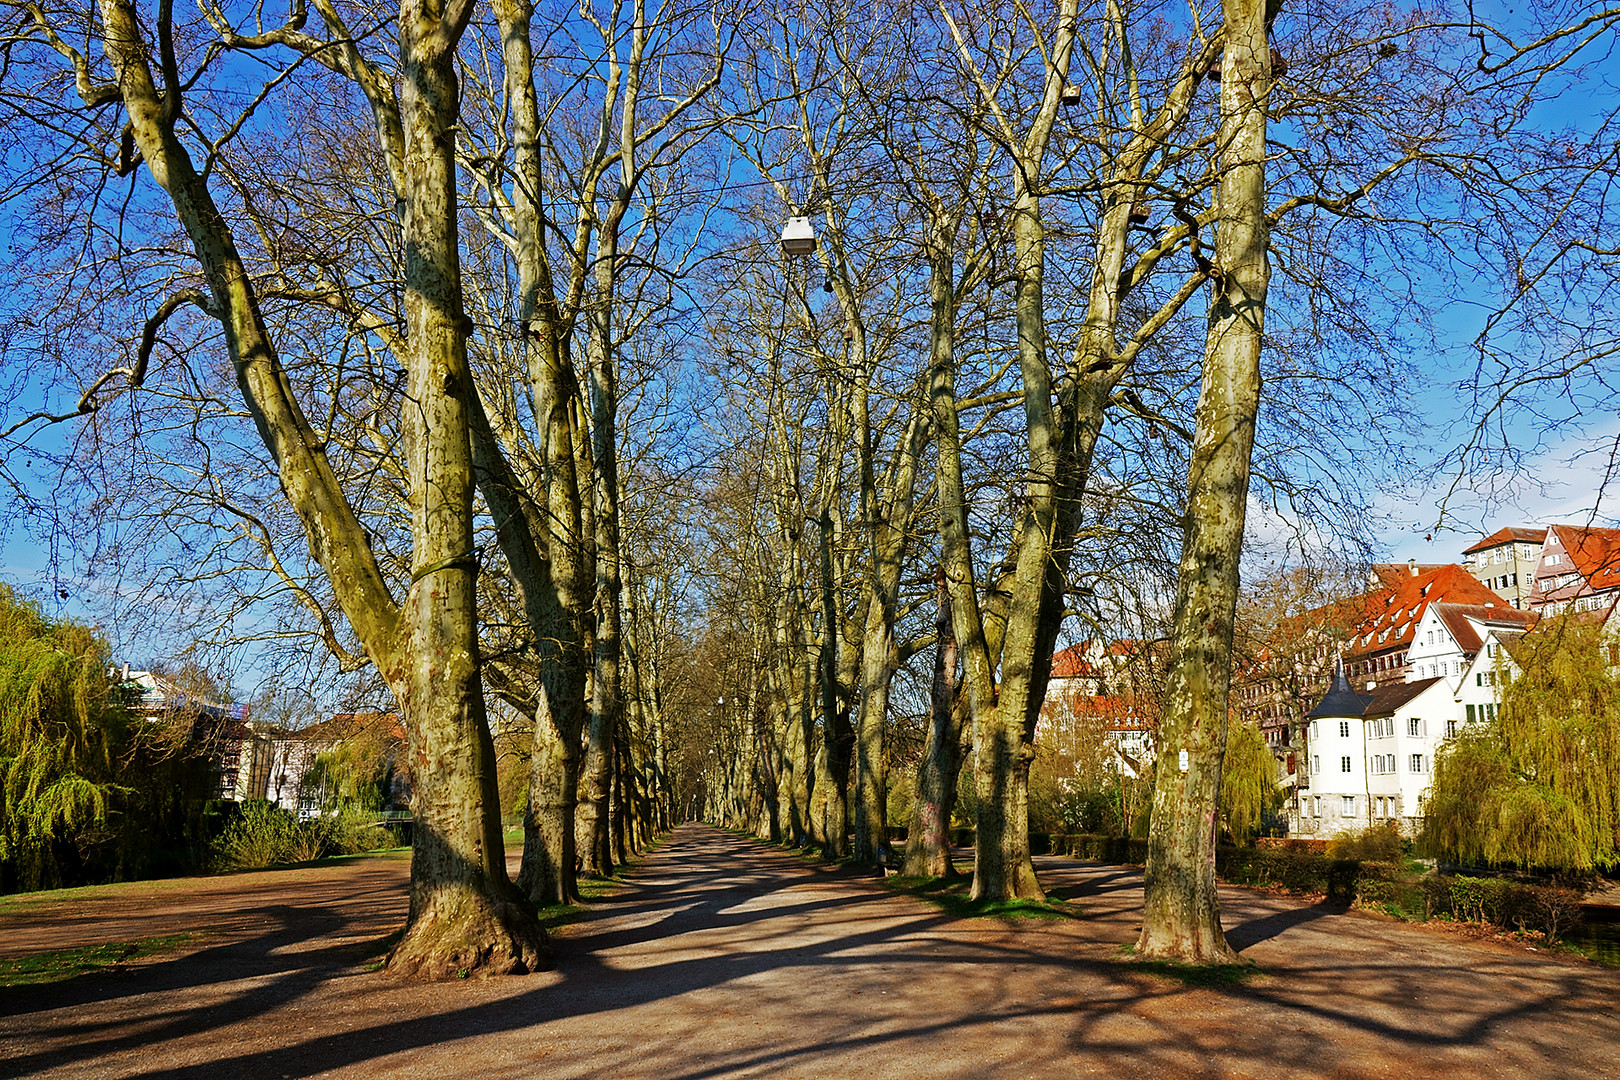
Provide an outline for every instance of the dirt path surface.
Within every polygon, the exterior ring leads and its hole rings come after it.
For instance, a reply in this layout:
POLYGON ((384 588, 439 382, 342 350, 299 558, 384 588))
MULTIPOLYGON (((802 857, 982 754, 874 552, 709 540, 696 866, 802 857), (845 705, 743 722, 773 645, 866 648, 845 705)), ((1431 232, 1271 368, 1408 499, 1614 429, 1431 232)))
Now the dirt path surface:
POLYGON ((886 1077, 1620 1077, 1620 972, 1234 889, 1223 894, 1230 937, 1263 972, 1245 985, 1195 989, 1122 961, 1118 947, 1134 938, 1142 898, 1138 871, 1041 859, 1042 880, 1082 910, 1074 921, 954 920, 851 871, 832 870, 707 827, 685 826, 635 870, 630 885, 556 940, 557 970, 523 978, 435 985, 404 982, 359 968, 360 944, 397 925, 403 908, 404 861, 383 859, 281 874, 241 875, 169 890, 150 890, 141 909, 115 889, 103 914, 99 898, 0 907, 0 940, 9 952, 98 938, 104 924, 145 936, 212 923, 201 946, 165 959, 53 986, 0 989, 0 1076, 188 1078, 379 1077, 703 1078, 784 1076, 868 1080, 886 1077))

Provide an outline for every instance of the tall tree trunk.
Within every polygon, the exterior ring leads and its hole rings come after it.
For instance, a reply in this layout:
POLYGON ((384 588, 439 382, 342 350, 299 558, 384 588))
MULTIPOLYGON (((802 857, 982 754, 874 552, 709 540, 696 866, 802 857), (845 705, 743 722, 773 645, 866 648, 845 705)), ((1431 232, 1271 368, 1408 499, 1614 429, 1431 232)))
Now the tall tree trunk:
POLYGON ((412 584, 402 611, 406 642, 401 664, 384 670, 404 709, 412 754, 414 835, 411 907, 407 932, 389 960, 392 969, 444 978, 489 963, 492 953, 503 954, 497 965, 510 971, 532 968, 525 945, 539 953, 541 936, 514 912, 524 911, 507 877, 495 777, 495 759, 480 679, 472 500, 471 400, 475 397, 466 351, 466 317, 461 291, 454 152, 459 109, 454 42, 432 4, 407 0, 399 16, 403 70, 400 95, 406 188, 403 236, 405 329, 410 355, 404 431, 410 451, 413 530, 412 584))
POLYGON ((828 860, 849 855, 849 826, 848 789, 854 736, 848 709, 841 700, 839 675, 843 660, 842 618, 837 599, 834 549, 840 535, 836 514, 824 504, 821 520, 819 558, 822 605, 822 641, 819 655, 824 767, 817 772, 827 779, 824 816, 823 854, 828 860))
POLYGON ((1214 872, 1217 813, 1227 729, 1234 615, 1260 382, 1260 353, 1269 276, 1264 165, 1270 66, 1263 0, 1224 0, 1225 55, 1221 90, 1221 179, 1218 186, 1217 267, 1189 475, 1186 523, 1172 633, 1172 650, 1145 877, 1145 913, 1138 955, 1201 963, 1233 962, 1236 958, 1222 932, 1214 872))
POLYGON ((604 226, 598 253, 598 295, 590 313, 590 398, 592 455, 594 463, 594 549, 597 583, 594 663, 587 743, 580 785, 582 797, 576 836, 585 872, 606 876, 612 873, 613 860, 609 846, 608 796, 611 743, 622 716, 621 658, 622 648, 622 598, 617 431, 618 389, 612 334, 613 266, 617 258, 616 217, 604 226))
POLYGON ((913 816, 907 842, 904 869, 905 875, 939 878, 956 874, 950 852, 952 814, 956 797, 956 786, 962 762, 962 724, 956 693, 957 646, 952 622, 951 603, 943 568, 936 570, 937 617, 935 658, 930 690, 930 724, 917 776, 913 816))
MULTIPOLYGON (((541 699, 530 756, 528 806, 518 888, 537 906, 576 901, 574 819, 577 796, 578 745, 584 720, 584 625, 592 594, 578 467, 583 440, 579 412, 581 398, 567 346, 572 321, 564 318, 556 294, 546 247, 541 123, 535 87, 531 26, 532 0, 492 0, 491 9, 500 28, 506 102, 511 118, 513 151, 510 220, 518 276, 516 319, 520 328, 539 452, 543 455, 539 483, 525 484, 497 473, 498 453, 491 451, 480 464, 480 486, 496 520, 497 535, 522 596, 535 648, 541 699)), ((524 442, 512 434, 503 440, 510 447, 524 442)))
POLYGON ((852 856, 856 862, 887 867, 894 859, 887 835, 884 735, 893 669, 894 644, 893 608, 881 597, 869 598, 862 650, 861 685, 855 734, 855 789, 852 856))
POLYGON ((626 724, 621 723, 613 741, 612 788, 610 799, 610 841, 611 857, 616 865, 627 863, 629 858, 628 841, 630 806, 632 795, 632 768, 626 724))
MULTIPOLYGON (((171 199, 197 256, 249 411, 279 472, 281 484, 351 626, 395 694, 408 736, 417 820, 407 932, 389 960, 393 969, 432 977, 529 971, 548 962, 545 935, 507 880, 494 778, 494 757, 483 702, 474 600, 476 564, 472 551, 472 385, 466 357, 466 319, 461 294, 453 147, 459 107, 453 56, 471 6, 441 12, 407 0, 398 17, 403 77, 399 99, 372 86, 383 150, 402 201, 406 336, 397 342, 414 408, 405 417, 411 467, 412 581, 404 603, 395 607, 361 528, 289 383, 260 313, 257 296, 228 226, 174 130, 184 104, 167 5, 156 13, 157 48, 142 39, 139 16, 128 0, 103 0, 105 45, 142 159, 171 199), (155 55, 165 75, 160 92, 150 66, 155 55)), ((356 56, 357 80, 373 72, 356 56)))
POLYGON ((537 907, 579 900, 576 874, 575 810, 577 803, 579 725, 559 725, 552 714, 549 695, 541 698, 535 721, 535 733, 531 752, 528 789, 529 802, 525 817, 525 845, 517 886, 537 907))
POLYGON ((874 492, 870 502, 868 529, 869 562, 865 632, 861 653, 861 692, 857 746, 857 791, 854 860, 885 867, 895 861, 887 836, 887 794, 884 737, 892 679, 898 663, 895 638, 901 571, 911 524, 916 470, 928 431, 928 406, 918 402, 896 447, 884 497, 874 492))

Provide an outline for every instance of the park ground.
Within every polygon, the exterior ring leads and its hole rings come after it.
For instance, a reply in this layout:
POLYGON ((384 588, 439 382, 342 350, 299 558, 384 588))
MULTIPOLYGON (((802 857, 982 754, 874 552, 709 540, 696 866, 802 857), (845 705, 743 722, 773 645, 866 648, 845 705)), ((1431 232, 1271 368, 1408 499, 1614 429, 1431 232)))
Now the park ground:
POLYGON ((1510 943, 1465 937, 1236 887, 1222 890, 1227 935, 1256 970, 1246 979, 1205 981, 1142 967, 1124 953, 1140 926, 1141 872, 1057 858, 1037 860, 1042 878, 1071 914, 1053 919, 958 918, 850 868, 829 867, 704 825, 684 825, 584 917, 557 932, 555 969, 525 977, 432 984, 404 981, 375 969, 378 951, 405 916, 408 863, 402 852, 287 870, 107 887, 0 901, 0 960, 69 947, 167 938, 165 950, 52 984, 0 987, 0 1077, 192 1078, 403 1077, 430 1080, 491 1077, 614 1078, 824 1077, 839 1080, 977 1077, 1620 1077, 1620 971, 1510 943))

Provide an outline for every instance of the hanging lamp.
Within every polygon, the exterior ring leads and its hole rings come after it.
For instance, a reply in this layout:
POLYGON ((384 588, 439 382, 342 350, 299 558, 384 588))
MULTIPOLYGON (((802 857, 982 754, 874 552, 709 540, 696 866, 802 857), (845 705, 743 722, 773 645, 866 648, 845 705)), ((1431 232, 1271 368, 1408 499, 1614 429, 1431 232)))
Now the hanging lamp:
POLYGON ((783 229, 780 241, 782 252, 789 256, 804 256, 812 254, 816 249, 816 236, 808 216, 790 216, 783 229))

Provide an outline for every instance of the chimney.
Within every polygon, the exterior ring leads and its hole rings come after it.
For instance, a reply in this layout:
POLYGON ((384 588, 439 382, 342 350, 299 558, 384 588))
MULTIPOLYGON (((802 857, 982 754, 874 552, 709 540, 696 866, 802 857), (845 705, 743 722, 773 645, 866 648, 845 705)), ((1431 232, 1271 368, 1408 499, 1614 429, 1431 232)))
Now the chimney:
POLYGON ((1409 569, 1412 577, 1418 576, 1418 569, 1414 558, 1409 560, 1409 569))

